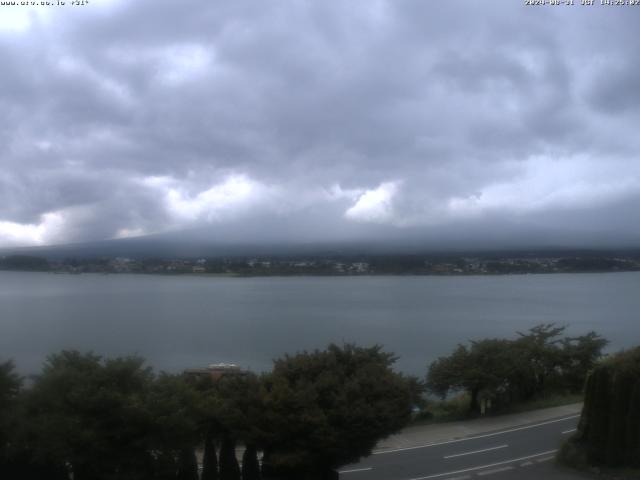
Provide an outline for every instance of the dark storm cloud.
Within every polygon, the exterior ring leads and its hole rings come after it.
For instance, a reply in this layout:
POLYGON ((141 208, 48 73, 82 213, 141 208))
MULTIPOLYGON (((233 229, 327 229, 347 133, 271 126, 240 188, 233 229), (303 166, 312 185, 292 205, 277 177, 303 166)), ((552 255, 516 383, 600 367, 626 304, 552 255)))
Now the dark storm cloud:
POLYGON ((511 239, 532 232, 549 232, 559 240, 617 228, 610 241, 630 241, 640 234, 633 207, 640 192, 640 139, 632 129, 638 120, 640 98, 634 86, 640 76, 634 33, 640 9, 603 7, 527 8, 516 2, 294 2, 114 1, 102 0, 89 7, 28 12, 3 10, 0 25, 0 103, 5 121, 0 131, 0 245, 62 242, 135 235, 211 225, 217 230, 262 232, 268 238, 336 238, 350 235, 397 236, 469 231, 471 237, 494 238, 496 229, 511 239))

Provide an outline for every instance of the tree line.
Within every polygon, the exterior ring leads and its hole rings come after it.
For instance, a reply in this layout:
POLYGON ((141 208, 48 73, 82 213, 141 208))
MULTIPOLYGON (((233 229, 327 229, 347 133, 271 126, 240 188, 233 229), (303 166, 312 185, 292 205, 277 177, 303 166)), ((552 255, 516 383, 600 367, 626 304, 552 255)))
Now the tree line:
POLYGON ((288 355, 274 361, 272 371, 262 374, 227 375, 218 380, 155 372, 139 357, 104 358, 90 353, 65 351, 49 356, 40 373, 28 384, 16 373, 13 362, 0 363, 0 479, 99 480, 238 480, 273 479, 320 480, 337 478, 336 469, 369 454, 379 440, 405 427, 411 419, 415 405, 425 405, 424 391, 443 397, 465 391, 469 398, 469 413, 475 415, 490 401, 494 409, 556 392, 581 392, 586 377, 598 361, 607 342, 593 331, 578 337, 563 336, 565 328, 543 323, 512 339, 483 339, 460 345, 450 354, 430 364, 425 381, 392 371, 396 357, 379 346, 330 345, 327 349, 288 355), (240 445, 244 451, 241 463, 236 460, 236 447, 240 445))
POLYGON ((325 350, 301 353, 277 359, 269 373, 224 376, 217 380, 153 372, 140 357, 103 358, 91 353, 64 351, 48 357, 40 373, 28 387, 17 374, 11 362, 0 364, 0 479, 95 480, 188 480, 321 479, 338 478, 335 469, 369 454, 378 440, 399 430, 410 420, 412 406, 419 394, 418 381, 392 371, 395 357, 378 346, 364 348, 348 344, 343 346, 331 345, 325 350), (245 446, 241 466, 235 457, 237 444, 245 446), (198 472, 197 452, 201 456, 202 472, 198 472), (262 466, 258 460, 259 450, 262 454, 262 466))
POLYGON ((469 397, 469 413, 474 414, 480 413, 482 406, 490 404, 494 409, 504 407, 554 393, 581 393, 589 371, 595 366, 608 342, 594 331, 578 337, 562 336, 567 328, 550 323, 537 325, 524 333, 519 332, 516 339, 493 338, 473 341, 468 345, 461 344, 448 356, 442 357, 430 364, 427 376, 427 388, 430 393, 442 397, 465 391, 469 397))

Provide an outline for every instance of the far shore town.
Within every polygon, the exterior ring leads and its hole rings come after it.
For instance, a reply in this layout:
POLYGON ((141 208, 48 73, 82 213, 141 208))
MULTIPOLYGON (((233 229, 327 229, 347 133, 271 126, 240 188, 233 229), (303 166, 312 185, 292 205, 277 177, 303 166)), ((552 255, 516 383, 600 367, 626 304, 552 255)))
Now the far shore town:
POLYGON ((119 273, 225 275, 249 276, 305 275, 345 276, 354 275, 481 275, 547 273, 611 272, 640 271, 640 254, 619 255, 585 254, 546 255, 534 253, 504 256, 483 255, 471 256, 437 255, 348 255, 292 257, 274 256, 253 257, 177 258, 150 258, 110 257, 50 259, 35 256, 19 255, 0 256, 0 270, 43 271, 58 273, 119 273))

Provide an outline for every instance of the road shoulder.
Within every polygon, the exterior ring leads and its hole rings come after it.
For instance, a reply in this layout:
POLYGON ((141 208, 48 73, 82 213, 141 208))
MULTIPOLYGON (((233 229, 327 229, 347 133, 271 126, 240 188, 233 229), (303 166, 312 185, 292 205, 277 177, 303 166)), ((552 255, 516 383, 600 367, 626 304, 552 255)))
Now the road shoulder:
POLYGON ((560 418, 564 418, 579 415, 582 408, 582 403, 573 404, 525 412, 486 417, 465 421, 449 422, 445 423, 411 426, 392 436, 378 443, 374 453, 379 453, 387 451, 414 447, 490 433, 496 431, 504 430, 551 421, 560 418))

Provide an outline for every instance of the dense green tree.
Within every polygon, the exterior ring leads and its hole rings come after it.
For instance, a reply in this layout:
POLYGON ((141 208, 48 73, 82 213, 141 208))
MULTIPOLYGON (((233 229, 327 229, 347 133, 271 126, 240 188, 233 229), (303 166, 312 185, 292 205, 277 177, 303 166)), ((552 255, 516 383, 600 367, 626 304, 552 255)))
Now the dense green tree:
POLYGON ((0 413, 6 412, 12 402, 18 394, 22 383, 22 379, 15 371, 15 364, 11 361, 7 361, 3 363, 0 363, 0 413))
POLYGON ((562 357, 561 363, 562 375, 562 381, 568 389, 575 392, 583 389, 585 380, 590 372, 596 365, 598 361, 602 356, 603 349, 609 342, 596 333, 592 331, 585 335, 566 338, 561 341, 562 357))
POLYGON ((554 381, 559 375, 559 369, 563 362, 563 355, 560 345, 562 340, 558 337, 565 331, 566 327, 558 327, 554 323, 537 325, 525 333, 518 332, 519 338, 513 342, 514 348, 512 360, 517 367, 517 372, 512 381, 514 390, 518 391, 518 396, 523 399, 529 399, 543 392, 548 381, 554 381))
POLYGON ((444 397, 457 391, 467 391, 470 398, 469 412, 478 413, 480 409, 479 397, 485 396, 500 404, 531 399, 549 392, 580 391, 588 374, 602 354, 602 350, 607 342, 593 331, 583 336, 560 338, 566 327, 558 327, 553 324, 540 324, 525 333, 519 333, 517 339, 487 339, 470 342, 470 346, 458 345, 451 355, 439 358, 430 365, 427 376, 427 388, 431 393, 444 397))
POLYGON ((459 345, 449 357, 441 357, 431 364, 428 373, 427 387, 431 393, 444 397, 450 393, 462 390, 468 392, 470 398, 469 411, 477 414, 480 410, 480 396, 484 395, 492 399, 508 391, 508 380, 512 373, 511 355, 512 351, 510 341, 498 339, 487 339, 479 341, 473 341, 468 349, 465 345, 459 345))
POLYGON ((602 356, 602 351, 608 342, 593 331, 581 336, 560 338, 567 328, 550 323, 535 326, 526 333, 519 333, 519 338, 513 342, 515 348, 513 361, 516 368, 516 375, 511 381, 514 390, 518 391, 518 398, 526 400, 549 391, 562 391, 581 392, 588 374, 602 356))
POLYGON ((203 415, 200 394, 180 375, 172 375, 163 372, 156 380, 149 385, 145 405, 146 411, 151 419, 150 426, 150 445, 153 450, 171 452, 177 457, 179 453, 185 449, 194 447, 200 443, 200 435, 199 430, 203 415))
POLYGON ((25 411, 25 392, 21 390, 22 380, 16 373, 13 363, 11 361, 0 364, 0 478, 8 480, 39 480, 43 478, 50 480, 68 480, 68 470, 62 462, 57 462, 47 455, 34 456, 30 443, 28 427, 29 419, 25 411))
POLYGON ((203 413, 203 426, 206 427, 205 434, 203 469, 203 479, 240 479, 241 472, 235 453, 235 448, 238 443, 245 445, 249 451, 256 451, 257 447, 264 435, 258 423, 263 409, 262 400, 260 395, 261 383, 257 376, 248 372, 244 372, 240 375, 226 375, 214 381, 208 379, 192 380, 200 395, 201 409, 203 413), (216 437, 221 443, 218 461, 215 456, 215 441, 216 437), (219 465, 219 474, 217 469, 219 465))
POLYGON ((107 359, 91 354, 83 354, 73 351, 65 351, 49 357, 40 376, 25 396, 24 406, 28 427, 24 436, 28 462, 34 468, 55 470, 61 465, 67 465, 76 480, 87 478, 94 480, 135 480, 154 479, 197 478, 197 467, 193 451, 200 444, 201 402, 199 393, 180 376, 163 374, 156 378, 140 358, 134 357, 107 359))
POLYGON ((197 402, 196 407, 198 419, 197 428, 198 435, 203 445, 203 463, 202 480, 217 480, 219 476, 219 459, 216 450, 216 446, 220 441, 225 430, 222 421, 230 411, 222 412, 224 404, 231 401, 225 398, 225 393, 220 391, 220 379, 215 380, 208 376, 203 378, 185 376, 184 379, 197 394, 197 402))
POLYGON ((19 375, 15 372, 15 368, 12 361, 8 361, 0 364, 0 459, 8 440, 7 436, 9 431, 9 425, 11 422, 15 407, 15 402, 21 387, 22 381, 19 375))
POLYGON ((579 456, 571 460, 596 465, 603 465, 613 467, 640 467, 640 346, 636 348, 616 355, 604 361, 591 372, 587 381, 584 406, 579 424, 577 433, 563 448, 562 457, 579 456))
POLYGON ((459 344, 453 352, 448 357, 440 357, 431 364, 428 371, 426 384, 429 392, 444 398, 452 391, 467 388, 464 376, 466 370, 471 361, 470 351, 466 346, 459 344))
POLYGON ((215 383, 215 394, 218 400, 217 407, 218 411, 217 426, 222 435, 222 444, 220 454, 220 479, 236 480, 240 478, 240 471, 235 454, 235 442, 243 443, 249 453, 257 451, 257 446, 263 443, 264 433, 261 422, 264 407, 261 394, 261 381, 256 375, 249 373, 241 375, 231 375, 223 377, 215 383))
POLYGON ((10 461, 10 445, 11 441, 10 432, 15 432, 16 410, 16 401, 23 380, 16 374, 13 362, 8 361, 0 364, 0 478, 4 478, 8 473, 10 461))
POLYGON ((362 348, 348 344, 343 346, 330 345, 325 351, 304 352, 293 356, 288 355, 275 361, 272 373, 264 379, 264 417, 261 423, 267 435, 264 440, 263 473, 265 478, 318 479, 335 477, 334 469, 369 454, 378 440, 395 432, 407 424, 411 416, 412 392, 408 380, 390 369, 395 360, 394 355, 382 351, 381 347, 362 348))
POLYGON ((147 445, 149 426, 149 417, 145 403, 145 396, 152 380, 151 372, 140 358, 132 357, 103 360, 98 356, 70 351, 65 351, 49 358, 43 369, 43 374, 38 378, 29 394, 27 414, 31 420, 34 449, 37 455, 48 456, 61 463, 70 465, 75 480, 92 479, 113 479, 144 478, 152 461, 147 445))

